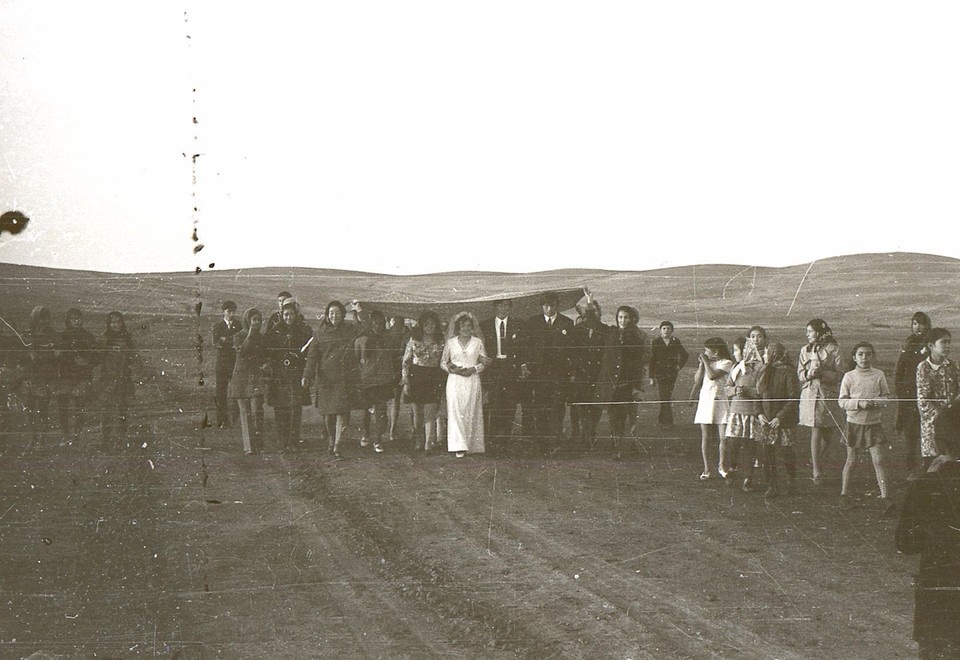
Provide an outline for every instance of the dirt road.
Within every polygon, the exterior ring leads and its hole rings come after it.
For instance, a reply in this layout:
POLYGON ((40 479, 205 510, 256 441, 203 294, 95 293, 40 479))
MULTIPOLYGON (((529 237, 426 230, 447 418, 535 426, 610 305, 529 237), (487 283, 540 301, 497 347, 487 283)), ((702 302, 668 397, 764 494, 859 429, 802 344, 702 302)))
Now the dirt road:
MULTIPOLYGON (((698 452, 692 429, 643 438, 639 452, 618 463, 607 453, 540 458, 412 458, 393 445, 380 457, 352 447, 345 461, 331 462, 314 445, 293 456, 272 452, 244 459, 233 431, 198 431, 183 418, 161 432, 144 428, 138 446, 120 454, 8 440, 2 463, 3 608, 0 612, 0 654, 20 658, 40 649, 53 655, 215 657, 745 657, 906 657, 915 653, 910 637, 913 559, 897 556, 892 545, 893 520, 880 520, 880 506, 864 495, 852 509, 841 509, 832 484, 818 489, 804 480, 793 493, 774 500, 698 479, 698 452)), ((872 490, 870 468, 862 465, 856 492, 872 490)))

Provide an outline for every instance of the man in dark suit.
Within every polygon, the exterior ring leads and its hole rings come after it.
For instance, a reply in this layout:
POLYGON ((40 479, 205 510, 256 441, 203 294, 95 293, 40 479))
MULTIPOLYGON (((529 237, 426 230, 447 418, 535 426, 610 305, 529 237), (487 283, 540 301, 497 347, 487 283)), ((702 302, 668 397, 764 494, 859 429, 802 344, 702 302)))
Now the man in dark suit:
POLYGON ((527 321, 524 328, 526 334, 525 347, 521 369, 521 379, 531 382, 531 403, 534 419, 533 433, 544 453, 555 451, 560 447, 565 409, 564 393, 570 378, 570 352, 574 321, 558 312, 558 296, 551 292, 543 295, 540 300, 541 312, 527 321))
POLYGON ((510 442, 517 405, 523 406, 526 399, 527 383, 520 380, 523 331, 519 320, 510 316, 512 303, 509 299, 495 301, 495 317, 481 322, 480 326, 487 354, 493 361, 482 373, 483 385, 487 393, 487 403, 485 417, 488 453, 512 452, 516 449, 510 442))
POLYGON ((651 355, 649 365, 649 377, 657 381, 660 406, 658 418, 658 425, 670 428, 673 424, 671 401, 678 374, 688 360, 688 354, 678 338, 674 337, 674 327, 671 321, 662 321, 659 327, 660 336, 654 339, 651 346, 651 355))
POLYGON ((239 410, 231 411, 228 406, 228 401, 227 397, 229 382, 233 372, 236 360, 236 353, 233 342, 233 336, 242 329, 241 323, 235 317, 237 306, 233 301, 227 300, 222 305, 223 316, 214 325, 212 331, 213 344, 216 351, 215 373, 216 387, 215 394, 217 413, 217 423, 219 428, 228 428, 239 414, 239 410))

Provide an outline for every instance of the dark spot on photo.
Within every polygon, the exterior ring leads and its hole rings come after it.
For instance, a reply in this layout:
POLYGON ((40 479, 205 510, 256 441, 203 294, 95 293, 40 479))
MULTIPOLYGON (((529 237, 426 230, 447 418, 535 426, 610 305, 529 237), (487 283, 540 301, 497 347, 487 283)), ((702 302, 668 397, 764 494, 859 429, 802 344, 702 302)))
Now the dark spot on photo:
POLYGON ((9 211, 0 215, 0 236, 4 232, 8 232, 13 235, 21 233, 26 227, 29 222, 29 218, 20 211, 9 211))

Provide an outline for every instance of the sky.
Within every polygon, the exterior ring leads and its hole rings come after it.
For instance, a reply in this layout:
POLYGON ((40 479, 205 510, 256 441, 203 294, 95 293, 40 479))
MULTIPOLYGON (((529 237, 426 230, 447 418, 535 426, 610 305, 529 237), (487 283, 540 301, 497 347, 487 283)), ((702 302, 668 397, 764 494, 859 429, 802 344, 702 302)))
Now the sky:
POLYGON ((905 251, 960 257, 960 244, 949 240, 960 216, 960 39, 960 4, 871 2, 405 2, 237 3, 215 2, 57 2, 0 0, 0 205, 31 217, 26 232, 0 236, 1 262, 119 272, 297 266, 402 274, 465 269, 526 272, 559 268, 635 270, 703 263, 784 266, 851 253, 905 251))

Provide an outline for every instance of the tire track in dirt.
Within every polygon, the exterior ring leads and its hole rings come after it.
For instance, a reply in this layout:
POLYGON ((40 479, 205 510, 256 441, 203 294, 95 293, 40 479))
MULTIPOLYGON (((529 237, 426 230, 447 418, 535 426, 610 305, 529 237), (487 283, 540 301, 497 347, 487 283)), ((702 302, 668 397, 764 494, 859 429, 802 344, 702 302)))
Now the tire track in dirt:
MULTIPOLYGON (((483 516, 473 516, 482 505, 467 511, 439 498, 430 509, 457 531, 457 554, 463 557, 490 556, 492 564, 485 571, 496 586, 484 593, 462 578, 438 580, 446 589, 445 595, 486 613, 502 611, 506 626, 488 618, 498 633, 507 635, 500 644, 524 654, 588 657, 599 652, 638 657, 661 657, 665 652, 687 656, 728 656, 733 649, 746 657, 763 657, 765 653, 749 654, 737 642, 773 651, 773 646, 738 628, 731 630, 710 620, 713 615, 693 606, 672 604, 676 595, 661 588, 645 585, 644 594, 630 601, 621 594, 636 591, 637 576, 602 567, 602 562, 591 562, 590 579, 581 581, 571 575, 570 567, 583 563, 583 557, 596 556, 596 548, 584 549, 543 534, 544 529, 498 515, 496 525, 482 526, 483 516), (499 580, 497 576, 511 567, 517 568, 517 561, 525 565, 514 573, 536 575, 539 585, 499 580), (709 640, 687 633, 671 621, 676 620, 707 629, 719 639, 709 640), (499 549, 514 546, 519 542, 533 549, 519 557, 502 555, 499 549), (659 600, 653 611, 648 604, 659 600)), ((366 510, 364 502, 348 496, 335 496, 346 500, 344 505, 372 536, 389 537, 389 543, 398 554, 413 553, 419 565, 429 565, 433 574, 458 575, 464 570, 440 568, 456 562, 455 558, 437 561, 416 544, 417 540, 401 537, 385 527, 378 517, 366 510), (407 550, 405 543, 417 550, 407 550)), ((422 472, 417 476, 426 482, 418 485, 421 491, 442 491, 449 474, 422 472)), ((777 648, 778 657, 799 657, 777 648)))
POLYGON ((739 625, 717 623, 715 613, 685 601, 672 591, 598 559, 596 547, 560 540, 551 531, 515 517, 498 516, 497 523, 482 540, 470 529, 475 527, 461 509, 440 502, 443 512, 466 537, 475 539, 475 546, 482 550, 484 546, 500 549, 521 544, 529 549, 521 559, 510 557, 509 562, 521 561, 537 565, 528 569, 544 578, 538 595, 523 592, 513 594, 512 601, 521 604, 523 617, 533 620, 544 620, 546 630, 560 639, 570 640, 571 635, 601 641, 605 652, 649 653, 651 658, 666 653, 683 657, 728 657, 733 651, 745 657, 802 657, 788 650, 773 646, 739 625), (687 633, 681 626, 704 629, 709 635, 687 633))
POLYGON ((320 460, 291 461, 281 457, 255 463, 236 456, 210 456, 208 460, 211 476, 208 501, 243 500, 244 505, 207 507, 206 515, 200 514, 205 530, 199 543, 203 555, 208 558, 209 592, 205 575, 203 591, 181 592, 181 600, 190 609, 193 637, 202 641, 202 647, 245 657, 304 657, 318 654, 402 658, 448 657, 456 650, 442 634, 441 621, 412 607, 384 585, 377 557, 360 555, 355 551, 350 523, 338 510, 317 499, 303 496, 303 474, 327 470, 320 460))
POLYGON ((471 590, 456 573, 448 570, 422 549, 405 543, 403 537, 384 523, 365 500, 340 492, 324 472, 318 472, 304 479, 301 494, 341 515, 349 525, 343 532, 349 547, 359 555, 382 560, 380 572, 386 585, 403 597, 429 610, 442 620, 451 641, 467 652, 501 656, 546 657, 556 655, 557 641, 541 635, 538 630, 512 617, 500 607, 470 594, 471 590))

